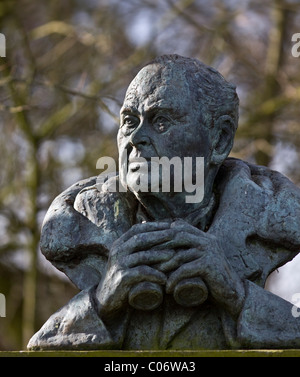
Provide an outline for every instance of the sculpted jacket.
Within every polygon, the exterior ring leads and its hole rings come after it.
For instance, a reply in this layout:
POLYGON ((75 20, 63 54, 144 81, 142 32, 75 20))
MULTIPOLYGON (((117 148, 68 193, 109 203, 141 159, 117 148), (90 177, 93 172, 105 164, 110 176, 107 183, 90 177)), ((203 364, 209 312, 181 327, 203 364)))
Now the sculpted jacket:
POLYGON ((214 187, 215 202, 209 223, 203 226, 200 214, 194 214, 184 220, 217 237, 229 261, 245 284, 246 298, 241 312, 237 320, 232 319, 225 309, 208 300, 197 308, 183 308, 175 302, 172 296, 166 294, 161 307, 149 312, 128 308, 106 324, 97 314, 95 303, 95 290, 101 279, 112 243, 138 221, 151 221, 132 193, 110 192, 109 187, 118 177, 113 177, 103 184, 100 191, 96 186, 96 177, 79 182, 58 196, 51 205, 44 221, 41 238, 41 250, 48 260, 67 275, 80 291, 72 300, 51 316, 39 331, 33 336, 28 345, 29 349, 203 349, 258 348, 300 348, 300 319, 292 316, 292 304, 263 289, 266 279, 271 272, 292 259, 300 250, 300 189, 280 173, 261 166, 257 166, 229 157, 219 170, 214 187))

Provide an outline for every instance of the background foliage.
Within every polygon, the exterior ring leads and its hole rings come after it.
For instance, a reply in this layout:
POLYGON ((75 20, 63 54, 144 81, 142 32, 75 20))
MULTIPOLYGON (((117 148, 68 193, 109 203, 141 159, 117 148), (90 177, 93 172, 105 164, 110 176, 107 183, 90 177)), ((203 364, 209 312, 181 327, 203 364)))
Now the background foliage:
MULTIPOLYGON (((300 60, 291 56, 292 35, 300 31, 300 0, 241 0, 164 0, 160 1, 144 0, 86 0, 43 1, 25 0, 0 0, 0 32, 6 36, 7 49, 5 58, 0 58, 0 144, 1 158, 0 183, 0 292, 6 295, 6 318, 0 318, 0 350, 25 349, 28 340, 50 315, 70 299, 77 291, 62 274, 55 271, 39 252, 40 227, 46 211, 54 197, 75 181, 97 174, 96 161, 101 156, 117 157, 116 138, 119 110, 127 85, 142 66, 157 55, 171 53, 195 57, 216 68, 230 81, 236 84, 240 98, 240 124, 232 155, 259 164, 266 165, 281 171, 299 185, 300 181, 299 156, 300 152, 300 60)), ((279 294, 285 294, 280 273, 269 281, 268 289, 278 290, 279 294)), ((294 274, 293 285, 300 292, 300 282, 294 274)))

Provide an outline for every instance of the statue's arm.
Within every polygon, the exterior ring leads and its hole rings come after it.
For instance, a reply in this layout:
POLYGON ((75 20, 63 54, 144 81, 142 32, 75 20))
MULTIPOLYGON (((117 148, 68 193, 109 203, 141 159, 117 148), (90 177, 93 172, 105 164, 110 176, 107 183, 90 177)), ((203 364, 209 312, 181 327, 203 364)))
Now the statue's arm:
POLYGON ((243 307, 237 322, 236 337, 234 347, 243 349, 248 348, 261 349, 296 348, 300 348, 300 317, 298 317, 297 312, 291 303, 247 280, 245 284, 246 290, 246 294, 243 307))
POLYGON ((145 223, 136 225, 114 242, 110 252, 104 275, 99 285, 91 286, 78 294, 66 305, 52 315, 39 331, 33 336, 28 345, 28 349, 108 349, 121 348, 130 312, 128 301, 128 294, 132 286, 145 281, 165 285, 166 278, 164 274, 149 266, 167 261, 175 252, 166 250, 146 250, 162 242, 169 241, 173 238, 173 232, 169 228, 170 223, 145 223), (143 246, 144 251, 136 251, 143 246))
POLYGON ((300 188, 279 172, 270 170, 263 167, 255 167, 256 172, 260 171, 259 175, 251 176, 262 189, 260 199, 264 209, 259 216, 256 229, 257 235, 266 240, 271 239, 273 243, 282 246, 290 251, 299 252, 300 248, 300 188))
POLYGON ((84 188, 96 184, 96 176, 79 182, 73 185, 58 196, 52 203, 45 217, 42 227, 40 243, 41 250, 46 257, 52 262, 61 261, 71 259, 74 255, 78 256, 83 255, 88 251, 103 255, 106 251, 103 245, 100 229, 80 213, 74 209, 74 204, 77 194, 84 188))
POLYGON ((87 350, 98 349, 113 349, 120 348, 124 334, 124 330, 127 323, 128 315, 125 314, 117 323, 113 324, 114 331, 112 333, 109 328, 98 315, 94 302, 95 288, 93 287, 82 291, 72 298, 69 302, 50 317, 37 333, 34 334, 26 347, 30 350, 74 350, 83 349, 87 350))

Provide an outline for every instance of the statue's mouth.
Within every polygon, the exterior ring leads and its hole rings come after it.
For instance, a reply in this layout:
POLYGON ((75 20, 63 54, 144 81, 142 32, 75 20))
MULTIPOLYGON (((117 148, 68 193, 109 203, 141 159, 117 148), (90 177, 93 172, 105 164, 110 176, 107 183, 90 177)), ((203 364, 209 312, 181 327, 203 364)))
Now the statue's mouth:
POLYGON ((133 158, 129 158, 128 170, 132 171, 130 172, 135 172, 139 170, 141 170, 141 172, 144 168, 148 170, 148 165, 150 164, 151 160, 151 158, 139 157, 131 157, 133 158))

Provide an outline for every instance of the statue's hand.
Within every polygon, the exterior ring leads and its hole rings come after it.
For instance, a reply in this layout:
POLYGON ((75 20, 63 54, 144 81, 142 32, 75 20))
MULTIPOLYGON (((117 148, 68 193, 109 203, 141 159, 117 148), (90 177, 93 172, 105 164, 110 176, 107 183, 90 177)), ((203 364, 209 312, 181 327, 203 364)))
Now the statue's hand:
POLYGON ((129 291, 140 282, 151 282, 160 285, 165 285, 167 280, 166 276, 162 271, 158 271, 153 265, 165 262, 174 256, 175 251, 170 248, 164 249, 163 244, 171 241, 174 237, 174 230, 170 228, 170 223, 164 222, 154 222, 135 225, 114 242, 110 251, 105 274, 102 279, 97 288, 96 295, 99 313, 102 317, 109 316, 116 312, 127 304, 129 291))
POLYGON ((169 261, 163 262, 159 265, 159 270, 169 275, 166 285, 166 293, 173 293, 176 286, 179 282, 187 278, 198 277, 202 278, 207 286, 210 296, 219 304, 227 309, 227 311, 235 317, 239 314, 243 304, 245 294, 243 283, 238 275, 230 265, 216 237, 208 233, 203 232, 184 221, 180 220, 172 223, 170 229, 175 231, 175 235, 173 240, 162 245, 166 248, 180 248, 169 261))

